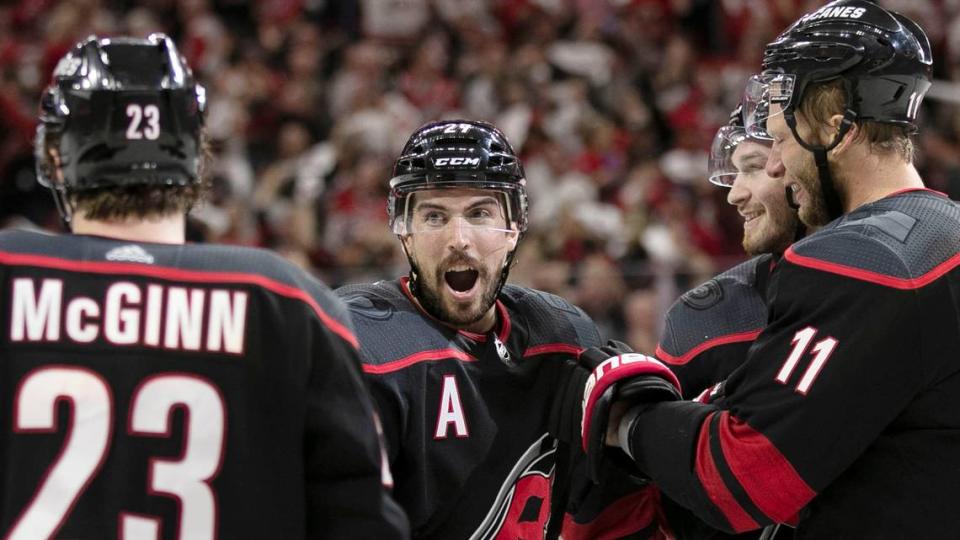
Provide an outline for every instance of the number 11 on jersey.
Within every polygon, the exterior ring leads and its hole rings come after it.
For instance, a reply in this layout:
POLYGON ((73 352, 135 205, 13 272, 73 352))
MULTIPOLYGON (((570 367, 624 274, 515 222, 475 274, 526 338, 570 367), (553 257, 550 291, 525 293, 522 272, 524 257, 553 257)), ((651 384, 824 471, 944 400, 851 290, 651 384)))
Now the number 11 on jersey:
MULTIPOLYGON (((837 346, 838 341, 830 336, 817 342, 813 347, 811 351, 815 356, 798 383, 795 391, 802 395, 807 395, 812 385, 837 346)), ((795 334, 792 340, 793 348, 775 378, 776 381, 782 384, 786 384, 792 375, 800 360, 805 354, 818 331, 816 328, 808 326, 795 334)))

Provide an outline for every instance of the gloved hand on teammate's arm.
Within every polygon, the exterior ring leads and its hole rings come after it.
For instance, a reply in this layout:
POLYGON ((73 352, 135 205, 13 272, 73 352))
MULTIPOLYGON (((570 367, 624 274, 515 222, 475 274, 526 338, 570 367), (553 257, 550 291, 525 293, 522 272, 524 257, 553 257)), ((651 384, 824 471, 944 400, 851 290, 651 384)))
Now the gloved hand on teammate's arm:
POLYGON ((591 374, 590 370, 580 364, 577 357, 570 357, 563 360, 558 372, 558 379, 555 385, 555 392, 549 420, 549 434, 561 442, 576 447, 581 446, 582 408, 582 402, 585 385, 591 374))
POLYGON ((616 433, 620 419, 626 410, 640 404, 682 400, 680 383, 672 371, 653 357, 634 352, 626 344, 612 340, 602 347, 586 349, 579 357, 580 365, 590 370, 581 395, 582 415, 581 437, 583 449, 587 456, 587 473, 592 480, 598 481, 607 443, 617 445, 616 433))

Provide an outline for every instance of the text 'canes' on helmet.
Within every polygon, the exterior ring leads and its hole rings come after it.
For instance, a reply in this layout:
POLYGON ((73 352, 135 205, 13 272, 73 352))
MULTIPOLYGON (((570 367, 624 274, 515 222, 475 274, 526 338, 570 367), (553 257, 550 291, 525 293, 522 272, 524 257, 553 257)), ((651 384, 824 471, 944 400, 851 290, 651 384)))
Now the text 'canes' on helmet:
POLYGON ((112 187, 137 185, 184 186, 200 182, 201 134, 206 98, 204 88, 195 82, 192 73, 170 38, 162 34, 153 34, 146 39, 91 37, 77 44, 57 64, 51 83, 42 94, 35 147, 38 181, 53 191, 58 207, 66 220, 70 217, 69 194, 112 187), (62 182, 56 178, 49 154, 55 150, 63 175, 62 182))
MULTIPOLYGON (((504 134, 494 126, 484 122, 460 119, 427 123, 412 134, 395 163, 387 205, 390 229, 397 235, 409 234, 410 215, 412 196, 421 191, 443 189, 477 189, 494 191, 502 195, 508 226, 522 236, 527 229, 528 217, 528 206, 523 167, 516 153, 504 134)), ((507 255, 497 290, 505 283, 516 249, 507 255)), ((416 270, 411 259, 411 288, 416 290, 416 270)))

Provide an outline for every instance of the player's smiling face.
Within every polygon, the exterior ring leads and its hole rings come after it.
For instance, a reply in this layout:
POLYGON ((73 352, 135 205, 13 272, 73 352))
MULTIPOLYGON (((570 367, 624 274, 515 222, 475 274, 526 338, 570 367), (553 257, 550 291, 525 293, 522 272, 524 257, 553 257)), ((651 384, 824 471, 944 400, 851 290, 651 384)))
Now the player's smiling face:
POLYGON ((764 169, 771 149, 766 145, 746 138, 738 144, 732 155, 732 162, 738 172, 735 180, 728 193, 727 199, 730 204, 735 206, 744 220, 743 237, 742 243, 745 251, 751 255, 783 252, 793 239, 798 225, 797 214, 788 207, 783 184, 781 180, 767 175, 764 169))
POLYGON ((476 332, 487 332, 495 322, 494 304, 499 279, 508 254, 516 245, 519 234, 508 225, 503 197, 495 191, 472 189, 442 189, 417 192, 413 196, 413 208, 408 226, 410 233, 402 239, 419 273, 419 300, 430 313, 452 326, 476 332))

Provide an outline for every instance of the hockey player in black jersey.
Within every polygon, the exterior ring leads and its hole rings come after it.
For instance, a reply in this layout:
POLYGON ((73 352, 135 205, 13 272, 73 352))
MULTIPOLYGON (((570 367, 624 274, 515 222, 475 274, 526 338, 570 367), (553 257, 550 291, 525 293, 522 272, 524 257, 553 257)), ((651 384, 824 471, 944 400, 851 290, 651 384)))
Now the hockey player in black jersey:
POLYGON ((562 421, 551 417, 552 403, 569 385, 569 364, 581 350, 601 344, 597 329, 583 311, 557 296, 505 283, 515 251, 527 225, 527 199, 522 165, 502 132, 483 122, 456 120, 426 124, 412 135, 396 162, 388 205, 390 225, 399 238, 410 263, 409 277, 338 289, 351 311, 361 345, 361 361, 381 413, 397 498, 410 517, 414 537, 426 539, 475 538, 536 539, 556 535, 562 525, 565 539, 632 536, 636 538, 659 538, 659 505, 651 504, 655 491, 629 483, 609 497, 592 498, 586 478, 569 467, 563 445, 547 433, 562 421), (566 490, 569 478, 584 480, 566 490))
POLYGON ((804 223, 824 227, 788 248, 769 285, 770 321, 753 345, 744 366, 727 379, 723 393, 709 405, 684 401, 630 400, 623 390, 651 380, 620 369, 605 369, 585 397, 584 444, 593 455, 605 441, 624 450, 663 491, 713 525, 731 531, 746 531, 777 522, 796 523, 795 538, 953 538, 960 525, 954 495, 960 480, 960 226, 960 207, 941 194, 926 190, 913 164, 910 139, 922 98, 929 87, 932 61, 927 37, 913 21, 863 0, 840 0, 802 17, 765 49, 763 73, 756 81, 754 121, 762 121, 774 141, 766 171, 788 183, 804 223), (623 399, 610 408, 616 390, 623 399))
POLYGON ((727 199, 744 219, 743 246, 746 253, 755 257, 722 273, 683 295, 671 307, 666 316, 663 335, 656 349, 656 357, 669 366, 677 376, 687 397, 695 397, 722 381, 746 359, 747 351, 767 322, 766 291, 769 275, 781 255, 805 230, 784 196, 784 183, 779 179, 770 177, 764 170, 772 141, 766 133, 756 128, 748 135, 742 119, 742 106, 731 113, 731 122, 716 132, 710 155, 709 181, 717 185, 729 189, 727 199))
POLYGON ((242 248, 184 244, 185 213, 204 194, 204 182, 199 172, 205 94, 168 37, 156 33, 145 39, 92 37, 76 45, 59 63, 41 102, 36 148, 39 182, 51 189, 72 235, 51 235, 22 231, 0 232, 0 494, 0 527, 7 539, 215 538, 408 538, 406 517, 383 486, 390 481, 376 429, 373 405, 363 385, 356 353, 357 342, 343 304, 322 284, 270 252, 242 248))

